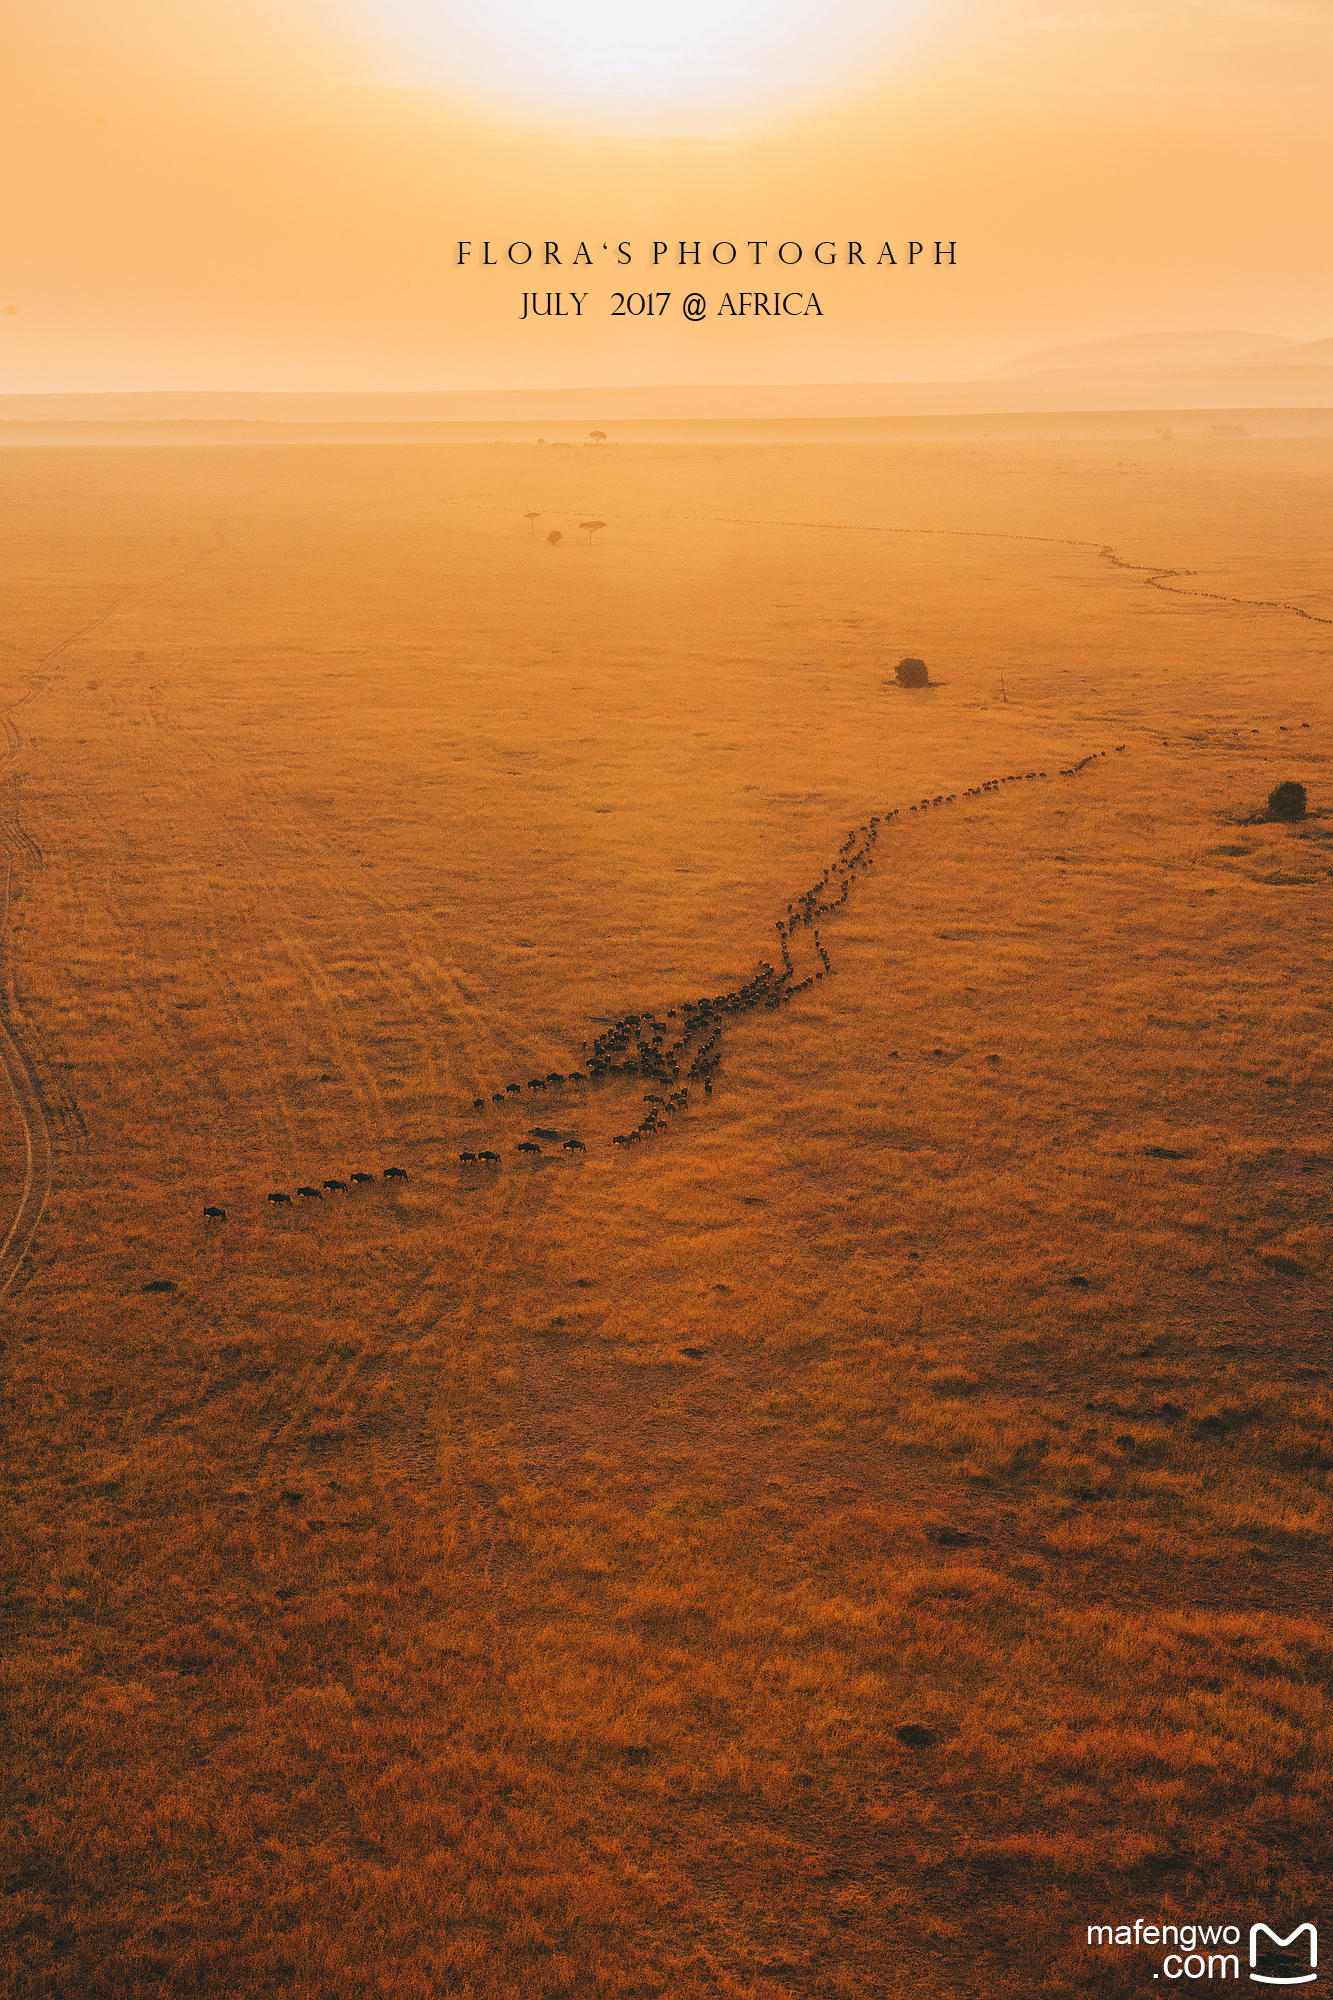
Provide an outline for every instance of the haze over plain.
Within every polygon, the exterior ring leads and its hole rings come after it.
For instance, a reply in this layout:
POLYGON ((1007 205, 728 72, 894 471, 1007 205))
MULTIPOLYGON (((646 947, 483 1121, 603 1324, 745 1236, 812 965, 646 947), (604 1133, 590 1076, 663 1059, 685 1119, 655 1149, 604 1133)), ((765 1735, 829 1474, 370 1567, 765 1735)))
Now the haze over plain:
MULTIPOLYGON (((1329 204, 1330 15, 1323 9, 1199 0, 1177 8, 1043 8, 985 0, 909 12, 887 44, 850 20, 805 94, 764 69, 765 31, 753 28, 753 84, 725 113, 678 88, 648 117, 641 98, 549 94, 537 109, 512 76, 441 65, 353 7, 236 4, 200 15, 150 0, 111 10, 84 0, 58 0, 12 24, 0 143, 8 200, 0 384, 11 390, 452 388, 665 382, 879 381, 982 372, 1031 350, 1143 329, 1254 328, 1303 342, 1329 335, 1327 274, 1316 250, 1329 204), (732 240, 957 240, 955 270, 834 270, 821 279, 825 318, 770 326, 716 320, 520 325, 521 278, 457 268, 458 239, 602 244, 732 240)), ((600 264, 593 290, 609 296, 615 271, 600 264)))

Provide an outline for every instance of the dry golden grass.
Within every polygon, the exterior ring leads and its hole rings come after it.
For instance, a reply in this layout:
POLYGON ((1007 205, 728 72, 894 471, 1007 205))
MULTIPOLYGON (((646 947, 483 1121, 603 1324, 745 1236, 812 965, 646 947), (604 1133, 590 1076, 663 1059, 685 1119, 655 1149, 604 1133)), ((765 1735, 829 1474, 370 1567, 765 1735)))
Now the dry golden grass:
MULTIPOLYGON (((51 1110, 57 1184, 3 1329, 9 1487, 7 1994, 45 2000, 168 1995, 969 1995, 1140 1992, 1153 1955, 1089 1951, 1085 1926, 1126 1917, 1290 1921, 1317 1915, 1330 1791, 1329 922, 1333 822, 1244 824, 1280 777, 1328 796, 1330 625, 1229 600, 1281 600, 1333 617, 1320 555, 1329 479, 1314 445, 988 447, 11 451, 0 462, 9 537, 3 692, 23 730, 6 1003, 51 1110), (475 1115, 472 1097, 579 1061, 606 1018, 733 988, 776 952, 774 923, 872 813, 1036 768, 1053 774, 893 823, 826 938, 835 975, 782 1009, 726 1024, 716 1096, 628 1155, 606 1142, 640 1114, 641 1078, 475 1115), (411 1179, 276 1212, 266 1193, 396 1163, 411 1179), (512 1152, 537 1121, 587 1139, 583 1160, 512 1152), (938 684, 918 695, 888 685, 901 653, 923 654, 938 684), (480 1177, 456 1153, 491 1144, 504 1166, 480 1177)), ((22 1133, 5 1125, 0 1167, 17 1190, 22 1133)))

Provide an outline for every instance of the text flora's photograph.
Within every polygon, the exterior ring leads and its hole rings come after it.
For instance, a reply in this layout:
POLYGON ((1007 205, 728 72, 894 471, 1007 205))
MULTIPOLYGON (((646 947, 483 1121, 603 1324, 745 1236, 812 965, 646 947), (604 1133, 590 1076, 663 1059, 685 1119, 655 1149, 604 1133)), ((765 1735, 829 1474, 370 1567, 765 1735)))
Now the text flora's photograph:
POLYGON ((4 1401, 3 2000, 1029 2000, 1142 2000, 1176 1990, 1319 1990, 1327 1974, 1333 1591, 1333 980, 1333 312, 1326 257, 1333 16, 1314 3, 920 0, 644 5, 440 0, 55 0, 12 19, 0 92, 0 862, 0 1385, 4 1401))

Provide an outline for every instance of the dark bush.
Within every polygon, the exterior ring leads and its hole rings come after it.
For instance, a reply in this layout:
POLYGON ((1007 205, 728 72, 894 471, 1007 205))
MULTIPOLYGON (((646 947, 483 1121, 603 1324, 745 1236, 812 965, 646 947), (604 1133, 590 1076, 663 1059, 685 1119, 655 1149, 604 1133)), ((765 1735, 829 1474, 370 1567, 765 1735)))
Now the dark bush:
POLYGON ((1273 818, 1284 821, 1294 821, 1305 817, 1307 808, 1307 796, 1304 786, 1294 781, 1285 781, 1274 788, 1268 798, 1268 810, 1273 818))
POLYGON ((923 687, 930 684, 926 664, 920 658, 904 657, 898 664, 896 671, 896 679, 902 687, 923 687))

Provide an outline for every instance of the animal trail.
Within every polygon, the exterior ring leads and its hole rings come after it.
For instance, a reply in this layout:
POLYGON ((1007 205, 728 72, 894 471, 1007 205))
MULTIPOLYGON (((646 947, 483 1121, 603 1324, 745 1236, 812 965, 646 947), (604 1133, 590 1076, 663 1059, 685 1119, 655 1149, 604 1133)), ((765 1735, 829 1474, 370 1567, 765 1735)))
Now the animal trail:
MULTIPOLYGON (((501 1115, 527 1095, 581 1104, 622 1082, 649 1082, 657 1087, 641 1093, 642 1108, 638 1121, 606 1141, 620 1150, 667 1137, 688 1109, 693 1086, 710 1100, 721 1066, 723 1029, 759 1009, 776 1013, 835 972, 819 923, 845 911, 854 886, 874 867, 880 833, 904 821, 903 807, 891 807, 851 830, 817 881, 790 898, 774 925, 781 967, 761 958, 751 979, 717 994, 622 1014, 582 1047, 585 1067, 512 1082, 470 1098, 471 1116, 501 1115), (819 968, 798 979, 793 944, 808 929, 819 968)), ((1033 770, 989 779, 960 791, 933 795, 905 808, 908 814, 938 813, 965 799, 992 795, 1008 784, 1046 781, 1047 772, 1033 770)), ((515 1143, 514 1154, 533 1164, 555 1161, 538 1141, 557 1143, 572 1167, 587 1150, 584 1140, 541 1126, 515 1143)), ((376 1175, 359 1171, 296 1190, 307 1201, 322 1201, 324 1193, 349 1192, 375 1185, 376 1175)), ((457 1151, 457 1170, 462 1180, 502 1165, 500 1152, 473 1144, 457 1151)), ((1074 777, 1109 754, 1099 750, 1060 770, 1061 777, 1074 777)), ((408 1180, 404 1168, 384 1167, 379 1180, 394 1183, 408 1180)), ((267 1200, 276 1206, 293 1206, 289 1193, 273 1192, 267 1200)))
POLYGON ((1156 565, 1130 563, 1119 557, 1109 545, 1100 547, 1099 554, 1115 568, 1144 573, 1147 587, 1171 594, 1201 598, 1248 608, 1286 612, 1311 622, 1333 624, 1333 619, 1312 612, 1301 606, 1278 600, 1251 600, 1223 593, 1182 587, 1162 580, 1166 578, 1195 576, 1198 572, 1156 565))

